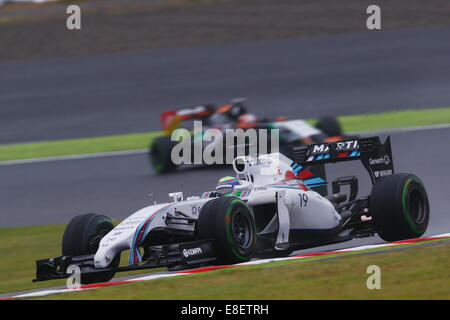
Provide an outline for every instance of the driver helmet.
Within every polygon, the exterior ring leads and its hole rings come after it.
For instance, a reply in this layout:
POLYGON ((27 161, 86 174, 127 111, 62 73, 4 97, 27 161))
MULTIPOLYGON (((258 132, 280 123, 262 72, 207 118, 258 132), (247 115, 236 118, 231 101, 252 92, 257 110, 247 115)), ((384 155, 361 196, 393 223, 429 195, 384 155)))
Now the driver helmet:
POLYGON ((220 179, 219 180, 215 190, 222 194, 230 193, 234 191, 234 187, 241 184, 241 183, 240 179, 235 177, 230 176, 226 176, 220 179))

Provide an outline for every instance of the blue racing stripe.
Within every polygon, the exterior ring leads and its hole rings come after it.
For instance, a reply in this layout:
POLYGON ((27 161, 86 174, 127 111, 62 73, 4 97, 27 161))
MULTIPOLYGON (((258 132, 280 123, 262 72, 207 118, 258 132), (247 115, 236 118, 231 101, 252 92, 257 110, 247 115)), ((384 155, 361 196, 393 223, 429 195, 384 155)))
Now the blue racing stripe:
POLYGON ((312 178, 304 180, 304 182, 308 187, 312 187, 310 186, 317 184, 321 184, 325 183, 326 185, 326 181, 319 177, 314 177, 316 178, 312 178))

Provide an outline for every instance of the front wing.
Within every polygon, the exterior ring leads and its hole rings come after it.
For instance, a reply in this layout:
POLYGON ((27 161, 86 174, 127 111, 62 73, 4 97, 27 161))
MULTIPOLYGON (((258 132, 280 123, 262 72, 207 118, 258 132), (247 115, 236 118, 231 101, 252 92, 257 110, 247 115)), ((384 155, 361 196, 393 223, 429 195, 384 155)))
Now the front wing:
POLYGON ((36 261, 36 277, 33 282, 67 278, 72 275, 68 271, 69 266, 78 266, 83 274, 88 274, 108 272, 120 272, 146 269, 164 267, 171 268, 175 267, 184 268, 190 268, 197 265, 200 265, 217 261, 215 254, 214 240, 201 240, 197 241, 187 242, 182 243, 153 246, 144 248, 144 258, 145 262, 143 264, 123 267, 109 267, 100 269, 96 269, 94 265, 94 258, 95 254, 78 256, 61 256, 53 258, 40 260, 36 261))

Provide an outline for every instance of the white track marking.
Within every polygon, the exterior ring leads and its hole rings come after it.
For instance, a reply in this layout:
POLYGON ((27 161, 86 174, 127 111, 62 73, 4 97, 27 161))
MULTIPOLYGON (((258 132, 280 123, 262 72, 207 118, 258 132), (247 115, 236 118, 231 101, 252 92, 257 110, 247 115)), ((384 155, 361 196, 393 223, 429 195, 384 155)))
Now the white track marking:
MULTIPOLYGON (((5 161, 0 161, 0 166, 5 166, 27 164, 31 164, 35 163, 68 160, 73 160, 95 158, 108 157, 128 155, 141 154, 148 152, 148 149, 137 149, 133 150, 119 151, 109 152, 93 153, 85 154, 81 154, 62 156, 47 157, 26 159, 5 161)), ((450 124, 439 124, 437 125, 418 126, 412 127, 402 127, 388 128, 379 130, 367 131, 362 131, 348 132, 348 134, 355 134, 363 136, 382 134, 398 133, 418 131, 432 130, 441 129, 450 129, 450 124)))
POLYGON ((48 157, 39 158, 25 159, 5 161, 0 161, 0 166, 8 166, 13 165, 28 164, 46 162, 83 159, 96 158, 106 157, 121 156, 139 154, 143 154, 149 151, 146 149, 134 149, 136 150, 131 150, 108 152, 96 153, 82 154, 48 157))

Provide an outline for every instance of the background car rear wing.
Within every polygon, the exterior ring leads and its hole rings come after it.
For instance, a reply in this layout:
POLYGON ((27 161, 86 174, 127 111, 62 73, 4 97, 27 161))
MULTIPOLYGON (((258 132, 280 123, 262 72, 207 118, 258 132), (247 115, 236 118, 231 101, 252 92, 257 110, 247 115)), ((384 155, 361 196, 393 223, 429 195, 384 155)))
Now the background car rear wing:
POLYGON ((354 139, 335 142, 313 144, 306 146, 294 147, 292 151, 292 160, 304 166, 309 165, 315 165, 338 162, 356 160, 360 159, 370 176, 373 184, 379 178, 383 176, 390 175, 394 173, 390 139, 390 136, 382 144, 379 137, 370 137, 366 138, 354 139))
POLYGON ((175 129, 176 129, 181 121, 191 119, 203 119, 210 116, 211 114, 215 112, 215 105, 199 105, 196 106, 163 112, 160 116, 162 129, 167 133, 171 133, 175 129))

